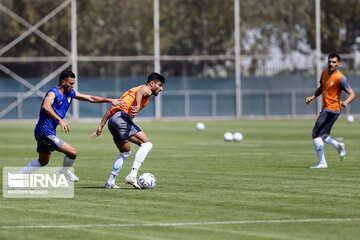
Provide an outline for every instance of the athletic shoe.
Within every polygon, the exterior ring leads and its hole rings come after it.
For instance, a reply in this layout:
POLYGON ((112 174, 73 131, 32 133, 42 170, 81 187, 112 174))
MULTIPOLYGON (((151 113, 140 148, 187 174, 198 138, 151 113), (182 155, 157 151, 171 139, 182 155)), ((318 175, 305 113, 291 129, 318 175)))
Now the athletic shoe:
POLYGON ((137 182, 137 181, 136 177, 135 177, 128 175, 125 179, 125 183, 128 184, 132 185, 135 189, 141 189, 137 182))
POLYGON ((344 143, 339 143, 337 150, 338 154, 339 152, 340 159, 341 161, 345 160, 346 156, 345 145, 344 143))
POLYGON ((310 167, 311 168, 327 168, 327 166, 328 168, 327 163, 318 163, 314 166, 310 167))
POLYGON ((75 174, 68 170, 66 170, 60 169, 59 174, 64 174, 66 178, 67 179, 72 182, 78 182, 79 180, 79 179, 75 174))
POLYGON ((120 187, 115 184, 110 184, 106 183, 104 187, 109 189, 113 188, 114 189, 119 189, 120 187))

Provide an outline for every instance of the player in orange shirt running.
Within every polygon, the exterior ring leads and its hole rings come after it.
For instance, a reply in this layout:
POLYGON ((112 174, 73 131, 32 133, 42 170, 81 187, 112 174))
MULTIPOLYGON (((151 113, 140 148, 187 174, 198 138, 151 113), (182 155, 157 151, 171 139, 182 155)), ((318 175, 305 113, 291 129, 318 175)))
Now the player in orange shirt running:
POLYGON ((331 129, 334 123, 340 115, 341 106, 346 107, 355 98, 355 94, 348 80, 338 69, 341 59, 339 55, 335 53, 331 53, 328 57, 328 69, 324 70, 322 73, 320 81, 320 86, 311 97, 306 98, 306 104, 308 104, 318 96, 323 95, 323 105, 312 132, 313 141, 319 161, 316 165, 310 168, 327 168, 324 152, 324 142, 334 146, 337 150, 340 156, 340 160, 344 160, 346 156, 345 145, 344 143, 338 142, 333 139, 329 136, 331 129), (341 101, 341 94, 344 90, 349 96, 345 101, 341 101))
POLYGON ((125 178, 125 182, 132 185, 137 189, 141 189, 137 182, 137 173, 141 165, 152 148, 152 144, 146 135, 133 121, 133 119, 137 113, 145 107, 149 101, 151 95, 157 96, 163 89, 163 85, 165 82, 165 78, 161 75, 157 73, 151 73, 148 77, 147 84, 138 86, 131 89, 124 93, 120 99, 123 103, 118 107, 110 107, 108 111, 104 114, 103 118, 96 132, 91 135, 94 138, 100 135, 106 122, 109 120, 108 127, 113 137, 114 142, 120 152, 113 164, 113 167, 109 178, 104 188, 120 188, 114 183, 122 166, 125 161, 131 154, 130 142, 131 142, 140 146, 136 154, 130 174, 125 178))

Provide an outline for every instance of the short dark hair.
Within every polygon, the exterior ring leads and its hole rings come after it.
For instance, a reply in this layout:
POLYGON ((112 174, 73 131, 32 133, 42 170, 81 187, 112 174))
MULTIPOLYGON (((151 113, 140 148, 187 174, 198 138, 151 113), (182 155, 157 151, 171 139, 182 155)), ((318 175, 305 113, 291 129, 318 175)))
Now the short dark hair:
POLYGON ((71 71, 69 70, 65 70, 61 72, 59 76, 59 85, 63 79, 64 80, 65 80, 69 78, 75 78, 75 74, 71 71))
POLYGON ((339 56, 340 55, 334 52, 332 53, 330 53, 328 57, 328 59, 333 58, 335 58, 336 57, 339 62, 341 61, 341 57, 339 56))
POLYGON ((159 81, 163 83, 163 84, 165 83, 165 79, 164 76, 163 76, 158 73, 154 72, 150 74, 149 75, 147 81, 148 84, 151 81, 159 81))

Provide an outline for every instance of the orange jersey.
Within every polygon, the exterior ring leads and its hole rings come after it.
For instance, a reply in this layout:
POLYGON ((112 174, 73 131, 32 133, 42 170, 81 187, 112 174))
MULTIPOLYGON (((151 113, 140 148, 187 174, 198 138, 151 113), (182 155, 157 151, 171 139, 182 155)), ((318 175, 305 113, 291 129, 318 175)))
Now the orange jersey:
MULTIPOLYGON (((135 106, 137 105, 135 95, 136 97, 136 92, 144 85, 140 85, 129 90, 122 95, 120 99, 122 100, 125 105, 125 107, 121 107, 117 106, 112 109, 111 112, 112 115, 118 111, 123 111, 127 113, 133 118, 135 117, 131 112, 130 108, 131 106, 135 106)), ((143 97, 140 104, 140 109, 139 111, 143 109, 148 103, 150 99, 150 96, 146 97, 143 97)))
POLYGON ((331 74, 328 73, 328 70, 324 70, 322 73, 321 77, 321 81, 323 89, 322 93, 323 95, 323 104, 322 108, 324 109, 328 109, 336 111, 340 111, 341 109, 340 102, 341 94, 342 90, 340 80, 340 79, 345 76, 339 71, 335 73, 331 74))

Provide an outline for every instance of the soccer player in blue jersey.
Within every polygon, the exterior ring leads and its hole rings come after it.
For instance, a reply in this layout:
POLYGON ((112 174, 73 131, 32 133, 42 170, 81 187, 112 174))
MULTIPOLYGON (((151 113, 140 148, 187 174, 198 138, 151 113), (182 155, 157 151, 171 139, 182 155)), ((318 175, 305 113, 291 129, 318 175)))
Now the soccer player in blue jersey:
POLYGON ((72 71, 66 70, 59 75, 59 85, 49 90, 44 99, 40 110, 39 119, 34 132, 37 143, 37 151, 39 154, 39 158, 31 162, 18 173, 21 174, 29 174, 48 164, 52 151, 56 150, 65 154, 63 162, 63 166, 60 171, 60 174, 64 174, 69 181, 77 182, 80 179, 74 174, 68 170, 73 164, 77 156, 76 149, 72 146, 56 136, 56 129, 57 125, 61 125, 62 131, 69 132, 69 125, 63 120, 73 99, 95 103, 109 102, 113 105, 120 105, 120 100, 116 99, 111 99, 92 95, 82 94, 74 90, 73 88, 75 84, 75 75, 72 71))

